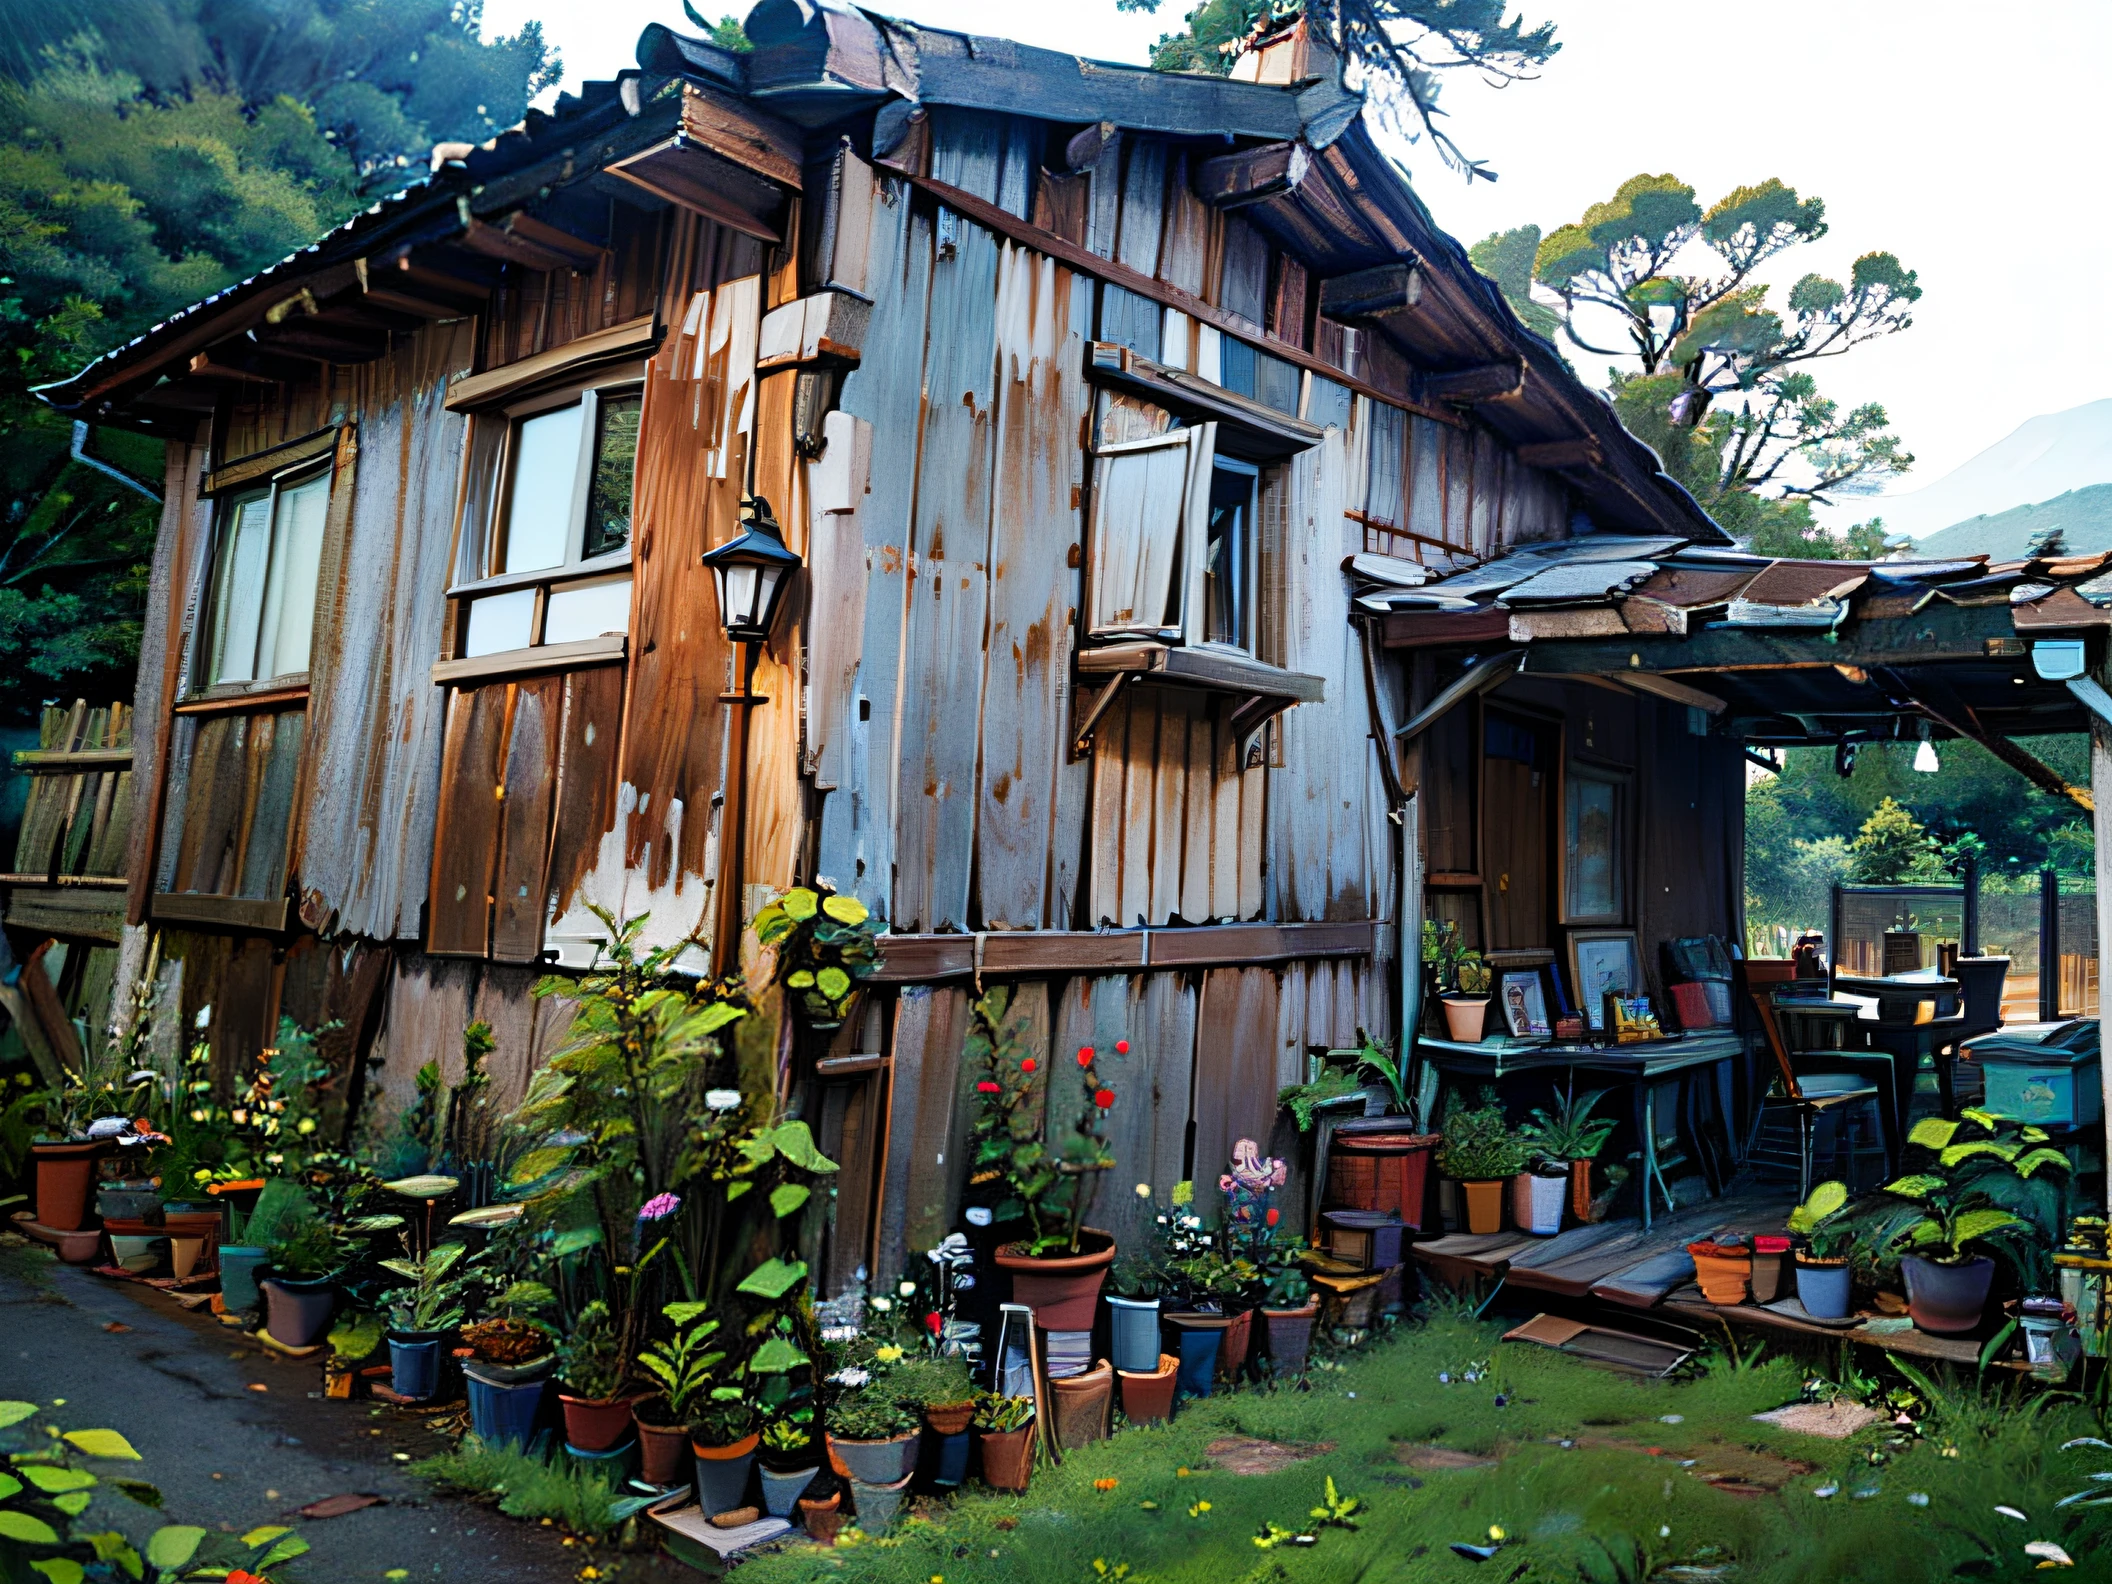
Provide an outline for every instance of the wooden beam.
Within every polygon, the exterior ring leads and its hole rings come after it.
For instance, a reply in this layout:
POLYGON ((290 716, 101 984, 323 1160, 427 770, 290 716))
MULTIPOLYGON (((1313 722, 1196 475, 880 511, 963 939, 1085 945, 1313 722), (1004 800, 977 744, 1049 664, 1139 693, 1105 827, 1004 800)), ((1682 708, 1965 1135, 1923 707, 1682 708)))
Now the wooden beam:
MULTIPOLYGON (((2108 694, 2105 683, 2112 680, 2112 669, 2101 664, 2090 678, 2070 680, 2068 687, 2094 714, 2090 724, 2090 760, 2093 801, 2094 876, 2096 883, 2097 940, 2101 942, 2112 938, 2112 882, 2112 694, 2108 694)), ((2112 996, 2100 995, 2100 1038, 2112 1030, 2112 996)), ((2105 1096, 2112 1097, 2112 1063, 2101 1063, 2100 1085, 2105 1096)), ((2112 1182, 2107 1182, 2107 1196, 2112 1199, 2112 1182)))
POLYGON ((155 922, 170 922, 280 934, 287 928, 289 905, 286 898, 256 899, 189 893, 156 892, 152 900, 151 916, 155 922))
POLYGON ((364 300, 391 312, 436 321, 469 317, 477 311, 475 307, 443 301, 387 286, 370 284, 365 289, 364 300))
POLYGON ((796 192, 802 188, 804 135, 797 126, 759 110, 754 104, 686 79, 683 84, 681 127, 687 137, 731 161, 796 192))
POLYGON ((762 186, 762 180, 689 139, 684 133, 606 167, 607 174, 730 228, 773 244, 782 240, 782 231, 752 207, 748 196, 726 191, 723 179, 732 175, 738 185, 762 186))
POLYGON ((1379 950, 1386 926, 1373 920, 1341 923, 1287 924, 1255 923, 1141 930, 994 932, 981 936, 961 934, 893 935, 880 937, 881 963, 872 980, 876 983, 922 983, 973 976, 1140 972, 1166 968, 1371 956, 1379 950))
POLYGON ((1422 299, 1424 282, 1421 270, 1413 263, 1392 263, 1321 281, 1319 311, 1327 317, 1338 319, 1381 319, 1414 311, 1422 299))
POLYGON ((1311 169, 1312 152, 1302 141, 1271 144, 1207 160, 1200 165, 1196 177, 1196 191, 1203 201, 1221 209, 1232 209, 1296 191, 1311 169))
POLYGON ((1524 443, 1515 447, 1514 454, 1521 464, 1548 469, 1597 468, 1603 464, 1603 454, 1595 438, 1584 437, 1557 441, 1524 443))
POLYGON ((312 319, 290 320, 276 326, 263 326, 249 332, 255 343, 266 350, 333 364, 355 364, 371 361, 386 354, 389 343, 388 334, 364 335, 342 326, 325 327, 313 324, 312 319))
POLYGON ((663 329, 650 314, 578 338, 553 349, 477 374, 456 379, 450 388, 445 405, 451 410, 461 410, 493 401, 529 386, 572 370, 619 358, 648 356, 659 344, 663 329))
POLYGON ((407 250, 367 271, 369 283, 452 306, 459 303, 466 312, 473 312, 490 297, 492 285, 479 274, 442 267, 443 260, 469 266, 473 271, 481 271, 488 266, 472 264, 457 250, 452 249, 436 258, 422 253, 416 262, 407 250))
POLYGON ((1615 674, 1615 679, 1631 688, 1717 715, 1721 714, 1729 707, 1724 699, 1672 679, 1651 673, 1623 672, 1615 674))
POLYGON ((1480 661, 1446 687, 1426 706, 1395 732, 1396 739, 1404 743, 1412 741, 1464 700, 1498 685, 1520 671, 1526 658, 1522 651, 1511 651, 1480 661))
POLYGON ((2067 680, 2065 686, 2097 720, 2112 728, 2112 694, 2095 681, 2088 678, 2076 678, 2067 680))
POLYGON ((583 273, 593 271, 607 250, 522 213, 515 213, 496 224, 472 218, 461 238, 461 245, 485 256, 541 272, 562 269, 583 273))
POLYGON ((1967 703, 1942 680, 1928 675, 1908 676, 1889 669, 1881 673, 1892 691, 1906 696, 1921 712, 1959 737, 1975 741, 2042 790, 2068 798, 2085 812, 2095 814, 2092 792, 2069 784, 2059 773, 2007 737, 1987 732, 1967 703))
POLYGON ((1496 362, 1441 373, 1423 374, 1417 381, 1418 393, 1424 400, 1469 405, 1515 397, 1524 389, 1525 363, 1521 360, 1496 362))

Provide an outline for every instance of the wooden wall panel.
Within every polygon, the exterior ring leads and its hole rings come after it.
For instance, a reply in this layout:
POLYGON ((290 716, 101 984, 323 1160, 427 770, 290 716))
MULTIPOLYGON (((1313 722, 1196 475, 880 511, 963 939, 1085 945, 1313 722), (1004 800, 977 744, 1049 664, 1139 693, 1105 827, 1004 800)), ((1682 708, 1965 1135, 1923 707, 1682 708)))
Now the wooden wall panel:
POLYGON ((1279 973, 1273 968, 1231 968, 1210 969, 1203 975, 1196 1029, 1191 1170, 1198 1209, 1206 1218, 1216 1216, 1222 1203, 1216 1180, 1228 1169, 1235 1141, 1246 1136, 1266 1146, 1273 1135, 1277 1111, 1279 973))
POLYGON ((919 210, 906 183, 883 181, 884 201, 872 205, 871 277, 874 304, 860 366, 845 379, 841 411, 871 426, 873 455, 882 461, 873 471, 859 515, 865 549, 866 585, 860 661, 840 784, 822 804, 818 870, 865 903, 877 916, 893 920, 897 776, 901 725, 899 677, 909 577, 910 528, 916 474, 905 462, 916 455, 932 257, 930 211, 919 210))
POLYGON ((332 491, 331 534, 320 570, 311 684, 309 747, 300 795, 301 837, 296 866, 300 915, 308 926, 384 939, 415 938, 430 873, 447 690, 432 686, 429 670, 442 652, 465 419, 444 409, 448 380, 469 367, 473 327, 465 321, 425 329, 381 363, 366 367, 349 389, 346 413, 358 423, 356 454, 332 491))
POLYGON ((449 690, 450 699, 441 775, 440 824, 446 835, 436 844, 428 916, 428 944, 435 953, 482 955, 490 948, 490 916, 506 759, 508 685, 502 682, 472 689, 449 690))
POLYGON ((1294 707, 1278 718, 1283 767, 1271 770, 1269 803, 1271 916, 1283 920, 1360 919, 1374 916, 1375 869, 1364 797, 1372 753, 1361 649, 1349 618, 1348 587, 1340 564, 1361 546, 1361 535, 1343 517, 1340 494, 1347 447, 1341 430, 1328 430, 1321 444, 1285 465, 1287 523, 1281 559, 1284 580, 1282 662, 1290 670, 1323 678, 1324 700, 1294 707))
POLYGON ((415 1097, 416 1072, 427 1062, 436 1063, 444 1080, 458 1082, 463 1072, 463 1031, 472 1020, 491 1024, 496 1046, 484 1065, 493 1079, 492 1104, 501 1109, 513 1107, 524 1094, 529 1077, 563 1046, 576 1004, 561 996, 538 1000, 529 993, 541 974, 537 968, 398 952, 387 988, 381 1030, 374 1043, 380 1112, 385 1118, 398 1114, 415 1097))
POLYGON ((541 950, 552 816, 556 805, 565 680, 560 673, 524 679, 514 687, 504 764, 497 850, 492 887, 491 955, 502 961, 536 961, 541 950))
POLYGON ((1098 1189, 1090 1223, 1114 1234, 1122 1248, 1136 1250, 1149 1236, 1150 1203, 1136 1195, 1137 1184, 1149 1184, 1158 1203, 1167 1202, 1172 1185, 1184 1176, 1195 1044, 1196 989, 1193 980, 1177 973, 1139 976, 1076 977, 1062 987, 1053 1052, 1050 1111, 1053 1128, 1068 1125, 1084 1100, 1075 1054, 1080 1045, 1093 1044, 1101 1077, 1117 1096, 1104 1127, 1116 1164, 1098 1189), (1126 1056, 1113 1049, 1123 1039, 1131 1046, 1126 1056))
POLYGON ((897 776, 895 888, 891 916, 897 929, 926 931, 971 928, 969 910, 991 533, 997 241, 991 232, 962 222, 954 252, 934 262, 931 291, 931 322, 945 331, 932 337, 925 362, 923 437, 919 448, 902 700, 903 740, 897 776))
POLYGON ((1175 152, 1168 171, 1164 223, 1157 273, 1167 284, 1201 298, 1207 296, 1210 243, 1215 212, 1195 194, 1189 175, 1192 157, 1187 149, 1175 152))
MULTIPOLYGON (((872 425, 839 410, 826 415, 822 455, 806 465, 809 551, 804 583, 807 603, 804 625, 806 644, 805 752, 817 794, 842 792, 848 775, 852 740, 860 729, 857 704, 868 575, 862 516, 871 476, 872 425)), ((842 878, 824 866, 833 884, 842 878)))
POLYGON ((910 986, 897 999, 893 1032, 889 1112, 889 1142, 882 1201, 877 1279, 889 1280, 903 1268, 909 1252, 933 1247, 957 1221, 965 1175, 965 1136, 960 1123, 973 1092, 962 1083, 961 1057, 967 1024, 968 992, 962 988, 910 986))
POLYGON ((619 792, 617 776, 625 695, 625 667, 610 665, 565 674, 564 714, 557 770, 560 790, 553 819, 545 882, 544 915, 546 931, 574 912, 606 834, 615 827, 619 792))
POLYGON ((994 113, 934 105, 928 112, 931 128, 931 179, 959 188, 989 203, 998 203, 1007 138, 1007 117, 994 113))
POLYGON ((989 572, 989 635, 976 832, 977 916, 982 928, 1061 928, 1061 904, 1053 890, 1054 800, 1062 780, 1083 778, 1083 768, 1067 764, 1065 717, 1079 573, 1069 565, 1071 551, 1081 543, 1079 425, 1090 400, 1081 376, 1084 320, 1090 311, 1090 288, 1045 257, 1006 245, 1000 258, 997 309, 998 362, 997 467, 989 572))
POLYGON ((150 893, 161 879, 167 855, 160 842, 164 811, 175 798, 180 761, 171 757, 171 743, 177 729, 168 712, 178 695, 190 620, 189 605, 201 583, 211 535, 211 508, 196 495, 208 457, 202 425, 198 444, 170 443, 165 449, 164 505, 151 563, 132 706, 138 725, 134 743, 133 775, 140 806, 131 831, 127 859, 126 918, 135 925, 145 922, 150 893))
POLYGON ((1160 254, 1167 167, 1167 144, 1160 138, 1138 137, 1129 139, 1122 186, 1122 196, 1115 260, 1148 276, 1157 269, 1160 254))

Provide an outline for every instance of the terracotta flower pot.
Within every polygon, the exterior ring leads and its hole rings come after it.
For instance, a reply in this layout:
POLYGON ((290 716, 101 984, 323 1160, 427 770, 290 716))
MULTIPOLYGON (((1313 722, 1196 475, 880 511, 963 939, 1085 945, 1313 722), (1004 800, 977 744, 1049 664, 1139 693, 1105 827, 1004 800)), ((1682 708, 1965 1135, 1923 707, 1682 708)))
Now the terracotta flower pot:
POLYGON ((1311 1335, 1318 1312, 1318 1302, 1316 1297, 1299 1310, 1264 1309, 1263 1314, 1267 1324, 1269 1347, 1276 1375, 1282 1378, 1302 1374, 1307 1366, 1311 1335))
POLYGON ((1902 1259, 1910 1314, 1917 1330, 1939 1335, 1955 1335, 1978 1329, 1984 1314, 1994 1273, 1994 1261, 1984 1256, 1956 1265, 1946 1265, 1911 1254, 1902 1259))
POLYGON ((1591 1221, 1593 1160, 1587 1158, 1569 1161, 1571 1214, 1580 1226, 1591 1221))
POLYGON ((1505 1181, 1501 1179, 1479 1181, 1462 1181, 1460 1185, 1466 1204, 1467 1229, 1470 1234, 1487 1235, 1501 1232, 1503 1223, 1503 1204, 1505 1181))
POLYGON ((993 1489, 1011 1492, 1025 1492, 1031 1477, 1036 1425, 1031 1421, 1015 1430, 1004 1432, 978 1431, 976 1437, 981 1459, 981 1476, 984 1483, 993 1489))
POLYGON ((1694 1261, 1697 1282, 1706 1301, 1720 1305, 1738 1305, 1747 1302, 1752 1265, 1751 1249, 1741 1245, 1723 1246, 1711 1241, 1700 1241, 1687 1245, 1687 1251, 1694 1261))
POLYGON ((1753 1238, 1753 1253, 1750 1283, 1752 1299, 1757 1304, 1765 1305, 1774 1302, 1783 1289, 1783 1269, 1788 1260, 1791 1245, 1789 1237, 1779 1235, 1761 1235, 1753 1238))
POLYGON ((641 1462, 641 1478, 647 1483, 664 1489, 686 1483, 693 1478, 689 1437, 686 1428, 654 1422, 653 1408, 633 1404, 633 1420, 637 1428, 641 1462))
POLYGON ((39 1225, 54 1231, 72 1231, 82 1229, 87 1218, 95 1158, 103 1152, 105 1146, 97 1141, 74 1143, 42 1143, 31 1145, 36 1167, 36 1218, 39 1225))
POLYGON ((838 1489, 825 1498, 816 1501, 802 1496, 798 1503, 801 1523, 811 1537, 821 1545, 833 1546, 846 1517, 842 1509, 842 1492, 838 1489))
POLYGON ((566 1441, 571 1446, 585 1452, 605 1451, 616 1445, 629 1430, 633 1421, 632 1410, 633 1398, 619 1396, 601 1399, 584 1398, 560 1391, 559 1396, 562 1407, 566 1441))
POLYGON ((1799 1254, 1795 1267, 1797 1297, 1806 1313, 1817 1319, 1844 1319, 1850 1314, 1852 1293, 1852 1274, 1846 1259, 1819 1261, 1799 1254))
POLYGON ((1142 1424, 1162 1422, 1171 1416, 1180 1360, 1172 1354, 1161 1354, 1156 1369, 1150 1372, 1118 1372, 1123 1414, 1133 1423, 1142 1424))
POLYGON ((1489 997, 1447 996, 1442 1002, 1449 1038, 1459 1042, 1478 1042, 1483 1038, 1489 997))
POLYGON ((744 1505, 760 1434, 751 1434, 727 1446, 709 1447, 691 1440, 700 1508, 708 1518, 744 1505))
POLYGON ((943 1437, 958 1435, 968 1430, 974 1417, 975 1405, 973 1399, 960 1403, 936 1405, 924 1405, 921 1411, 926 1424, 934 1434, 943 1437))
POLYGON ((1219 1368, 1228 1381, 1237 1381, 1244 1367, 1251 1349, 1254 1311, 1246 1310, 1235 1314, 1224 1331, 1220 1345, 1218 1362, 1219 1368))
POLYGON ((1056 1445, 1066 1450, 1082 1446, 1106 1436, 1108 1432, 1115 1372, 1110 1364, 1102 1359, 1094 1369, 1080 1374, 1051 1381, 1056 1445))
POLYGON ((1034 1310, 1034 1323, 1047 1330, 1088 1331, 1093 1325, 1102 1284, 1116 1254, 1113 1236, 1097 1229, 1081 1229, 1079 1254, 1037 1258, 1028 1256, 1017 1243, 997 1250, 996 1263, 1012 1277, 1013 1301, 1034 1310))

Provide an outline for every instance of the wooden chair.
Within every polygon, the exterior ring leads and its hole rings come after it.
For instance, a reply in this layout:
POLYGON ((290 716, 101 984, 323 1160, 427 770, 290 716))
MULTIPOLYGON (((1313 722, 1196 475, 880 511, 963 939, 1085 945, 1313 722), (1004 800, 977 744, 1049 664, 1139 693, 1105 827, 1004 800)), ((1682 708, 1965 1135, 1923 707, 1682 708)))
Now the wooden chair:
MULTIPOLYGON (((1751 993, 1764 1039, 1777 1067, 1777 1081, 1761 1099, 1747 1150, 1748 1161, 1758 1161, 1761 1129, 1770 1111, 1793 1111, 1798 1143, 1796 1159, 1800 1200, 1809 1196, 1813 1183, 1813 1146, 1816 1120, 1822 1115, 1869 1105, 1883 1152, 1883 1113, 1879 1087, 1844 1072, 1798 1072, 1783 1040, 1771 994, 1756 990, 1751 993)), ((1854 1152, 1850 1147, 1850 1191, 1855 1190, 1854 1152)))

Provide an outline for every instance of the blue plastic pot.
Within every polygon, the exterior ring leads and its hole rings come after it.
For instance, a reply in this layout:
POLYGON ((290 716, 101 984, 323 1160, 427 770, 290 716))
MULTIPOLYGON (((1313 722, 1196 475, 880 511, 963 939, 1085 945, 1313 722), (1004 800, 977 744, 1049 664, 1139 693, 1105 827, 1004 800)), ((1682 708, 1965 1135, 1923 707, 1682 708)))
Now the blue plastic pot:
POLYGON ((533 1439, 538 1428, 548 1383, 546 1379, 504 1383, 480 1378, 475 1363, 464 1365, 473 1430, 486 1445, 510 1444, 525 1448, 533 1439))
POLYGON ((1158 1300, 1135 1300, 1110 1295, 1107 1300, 1111 1310, 1112 1356, 1115 1369, 1132 1373, 1149 1373, 1157 1369, 1160 1352, 1158 1300))
POLYGON ((259 1246, 235 1245, 219 1245, 218 1252, 223 1307, 228 1311, 236 1312, 257 1307, 261 1297, 256 1281, 256 1270, 266 1259, 266 1250, 259 1246))
POLYGON ((923 1486, 929 1489, 949 1489, 957 1487, 964 1482, 967 1474, 971 1444, 970 1431, 964 1430, 954 1435, 941 1435, 926 1428, 923 1438, 923 1454, 920 1460, 920 1472, 924 1475, 923 1486))
POLYGON ((1795 1268, 1798 1298, 1806 1313, 1817 1319, 1843 1319, 1849 1315, 1852 1284, 1850 1268, 1846 1262, 1836 1265, 1808 1265, 1799 1260, 1795 1268))
POLYGON ((584 1475, 599 1476, 606 1481, 611 1490, 620 1490, 636 1471, 639 1446, 637 1435, 633 1434, 614 1447, 600 1451, 586 1451, 565 1443, 564 1451, 576 1470, 584 1475))
POLYGON ((437 1393, 443 1355, 441 1338, 437 1336, 402 1338, 390 1336, 391 1388, 399 1395, 418 1400, 430 1399, 437 1393))
POLYGON ((1221 1328, 1180 1330, 1180 1362, 1177 1374, 1177 1397, 1206 1398, 1210 1396, 1223 1333, 1221 1328))

